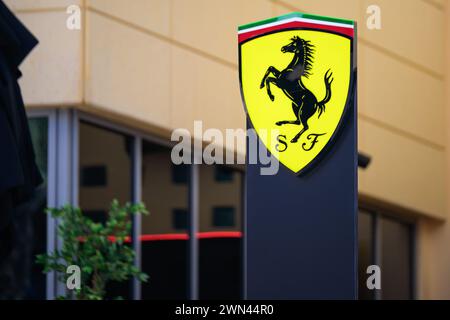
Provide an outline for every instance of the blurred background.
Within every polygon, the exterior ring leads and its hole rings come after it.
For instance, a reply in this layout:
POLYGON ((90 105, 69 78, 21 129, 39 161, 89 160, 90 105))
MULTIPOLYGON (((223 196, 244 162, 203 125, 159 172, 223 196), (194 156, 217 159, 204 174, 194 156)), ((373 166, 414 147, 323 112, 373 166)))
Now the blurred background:
MULTIPOLYGON (((141 285, 137 282, 111 286, 108 291, 132 299, 183 299, 192 297, 192 287, 197 286, 199 298, 242 298, 242 226, 244 179, 244 166, 174 166, 170 159, 170 134, 174 128, 193 129, 194 120, 203 120, 203 128, 246 128, 245 116, 239 89, 237 50, 237 26, 243 24, 295 11, 350 19, 358 21, 358 90, 359 150, 372 159, 367 167, 359 169, 359 262, 361 299, 450 299, 450 202, 446 185, 450 178, 447 152, 449 144, 450 74, 450 2, 445 0, 77 0, 5 0, 6 4, 40 41, 22 65, 20 83, 27 111, 38 164, 47 185, 47 206, 53 207, 68 203, 79 206, 94 219, 102 222, 113 197, 123 201, 143 201, 152 214, 135 220, 133 245, 138 253, 136 264, 150 275, 150 282, 141 285), (193 193, 199 194, 199 209, 194 213, 198 223, 198 251, 192 252, 186 229, 193 213, 189 205, 193 193), (373 264, 380 265, 382 272, 382 290, 370 291, 366 288, 366 267, 373 264), (369 5, 380 7, 381 29, 370 29, 367 25, 369 5), (79 28, 68 28, 67 21, 79 8, 81 21, 79 28)), ((34 265, 26 295, 29 299, 52 299, 63 290, 52 273, 45 275, 34 265)), ((36 216, 34 226, 34 254, 50 251, 58 245, 53 219, 43 214, 36 216)), ((245 149, 237 147, 232 152, 243 153, 245 149)))

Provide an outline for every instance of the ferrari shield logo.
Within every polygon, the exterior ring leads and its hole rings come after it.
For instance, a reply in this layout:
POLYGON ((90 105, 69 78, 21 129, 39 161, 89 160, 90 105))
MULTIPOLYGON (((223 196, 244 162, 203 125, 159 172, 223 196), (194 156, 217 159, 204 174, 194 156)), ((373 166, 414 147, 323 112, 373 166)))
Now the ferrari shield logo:
POLYGON ((339 131, 345 122, 345 112, 351 107, 353 80, 353 39, 355 27, 352 21, 342 20, 294 13, 287 15, 239 27, 239 60, 241 91, 247 114, 256 132, 268 150, 285 166, 297 174, 303 173, 321 158, 338 137, 339 131), (276 132, 276 137, 271 137, 269 132, 276 132))

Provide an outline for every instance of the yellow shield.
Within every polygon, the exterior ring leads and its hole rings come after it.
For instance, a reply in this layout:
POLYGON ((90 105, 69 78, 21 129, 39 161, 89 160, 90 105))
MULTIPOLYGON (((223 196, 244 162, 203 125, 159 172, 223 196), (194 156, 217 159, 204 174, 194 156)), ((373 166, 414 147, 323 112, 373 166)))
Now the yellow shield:
POLYGON ((297 13, 241 27, 239 33, 239 48, 241 92, 248 116, 259 137, 270 152, 285 166, 298 175, 313 166, 329 150, 345 121, 345 114, 351 106, 353 81, 353 40, 354 24, 347 21, 311 16, 297 13))

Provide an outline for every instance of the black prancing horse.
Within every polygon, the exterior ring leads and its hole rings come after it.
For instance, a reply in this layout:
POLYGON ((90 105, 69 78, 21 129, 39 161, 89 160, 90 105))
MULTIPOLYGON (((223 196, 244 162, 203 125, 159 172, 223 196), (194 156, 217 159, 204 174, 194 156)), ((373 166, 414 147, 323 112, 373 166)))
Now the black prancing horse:
POLYGON ((281 48, 282 53, 294 53, 294 57, 287 67, 282 72, 271 66, 267 70, 261 82, 260 89, 267 85, 267 94, 273 102, 275 98, 270 89, 270 84, 272 83, 279 87, 292 102, 292 107, 293 111, 296 116, 296 120, 291 120, 279 121, 275 124, 279 126, 287 124, 303 125, 303 129, 290 141, 293 143, 297 142, 301 135, 309 129, 308 124, 308 119, 318 111, 320 116, 325 110, 325 104, 329 102, 331 98, 331 92, 332 74, 329 69, 325 74, 324 79, 326 90, 326 94, 323 100, 319 102, 313 93, 305 87, 302 81, 303 76, 308 78, 311 73, 314 47, 310 42, 296 36, 294 36, 289 44, 281 48), (268 77, 271 73, 275 77, 268 77))

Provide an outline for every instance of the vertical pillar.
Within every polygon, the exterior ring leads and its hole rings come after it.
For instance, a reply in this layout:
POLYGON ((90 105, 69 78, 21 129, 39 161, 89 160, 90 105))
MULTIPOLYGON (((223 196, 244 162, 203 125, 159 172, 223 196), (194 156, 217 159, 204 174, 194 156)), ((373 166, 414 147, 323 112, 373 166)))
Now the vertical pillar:
MULTIPOLYGON (((263 164, 258 160, 256 164, 248 163, 254 159, 254 145, 247 143, 246 200, 246 299, 357 299, 357 165, 358 161, 357 150, 356 47, 356 24, 352 21, 294 13, 287 15, 249 24, 239 27, 240 63, 241 90, 248 117, 247 129, 280 130, 276 156, 282 164, 275 175, 261 175, 263 164), (305 114, 309 115, 309 129, 305 124, 305 114), (299 123, 279 120, 291 120, 299 116, 299 123), (311 104, 311 93, 317 100, 317 104, 311 104), (317 147, 315 157, 310 151, 313 147, 317 147), (327 106, 322 111, 321 102, 327 106), (303 161, 303 167, 297 164, 303 161)), ((262 135, 257 137, 265 143, 256 142, 265 153, 275 150, 262 135)))

